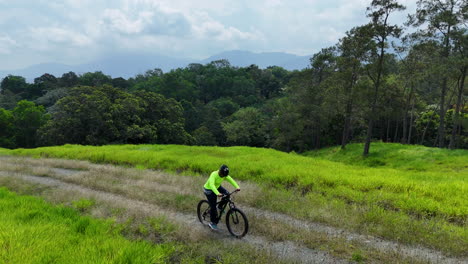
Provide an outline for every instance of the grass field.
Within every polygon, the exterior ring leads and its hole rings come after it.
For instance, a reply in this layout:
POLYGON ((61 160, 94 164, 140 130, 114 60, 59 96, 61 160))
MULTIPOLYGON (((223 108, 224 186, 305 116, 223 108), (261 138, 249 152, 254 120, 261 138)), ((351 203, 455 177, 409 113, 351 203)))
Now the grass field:
POLYGON ((25 155, 37 157, 50 157, 87 160, 98 163, 108 163, 143 168, 159 169, 189 175, 206 175, 224 163, 229 165, 234 178, 259 183, 266 192, 274 192, 275 199, 258 198, 257 204, 267 209, 281 212, 298 217, 388 238, 412 244, 422 244, 455 255, 466 255, 465 250, 468 246, 467 218, 468 214, 467 184, 468 176, 468 151, 464 150, 453 151, 396 144, 373 143, 370 157, 365 159, 361 157, 362 144, 349 145, 347 150, 342 151, 337 148, 326 149, 301 155, 266 149, 243 147, 200 147, 169 145, 113 145, 98 147, 70 145, 32 149, 0 150, 0 154, 9 155, 25 155), (304 203, 297 203, 295 197, 304 203))
POLYGON ((177 246, 168 243, 156 245, 143 241, 130 242, 120 235, 120 229, 110 221, 97 220, 89 217, 82 216, 75 210, 62 206, 54 207, 40 199, 28 196, 19 196, 8 191, 4 188, 0 188, 0 249, 0 263, 161 263, 166 262, 177 246))
POLYGON ((187 229, 172 221, 165 216, 155 212, 157 216, 135 209, 130 205, 126 209, 121 203, 107 202, 101 199, 86 198, 86 194, 68 189, 51 188, 29 183, 14 176, 12 177, 0 177, 0 184, 21 193, 21 195, 12 192, 3 187, 0 188, 0 245, 0 263, 22 264, 33 263, 178 263, 284 263, 257 249, 241 244, 227 246, 210 236, 210 232, 201 233, 196 231, 187 234, 187 229))

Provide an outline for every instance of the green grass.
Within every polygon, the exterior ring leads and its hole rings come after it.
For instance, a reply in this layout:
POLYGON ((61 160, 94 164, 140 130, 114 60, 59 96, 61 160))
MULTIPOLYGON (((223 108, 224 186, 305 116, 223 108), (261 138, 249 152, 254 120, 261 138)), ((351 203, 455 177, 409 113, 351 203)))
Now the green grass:
MULTIPOLYGON (((51 157, 87 160, 98 163, 108 163, 143 168, 160 169, 190 175, 207 175, 222 164, 229 164, 233 178, 251 181, 289 193, 285 200, 294 200, 294 195, 318 201, 322 210, 329 209, 346 212, 362 211, 359 216, 343 216, 344 220, 358 218, 353 229, 359 229, 359 225, 366 226, 366 230, 387 238, 435 246, 440 249, 447 245, 446 251, 460 255, 464 255, 462 248, 468 245, 467 219, 468 215, 467 183, 468 177, 468 151, 462 149, 454 151, 396 144, 372 143, 370 156, 365 159, 361 157, 362 144, 348 145, 347 150, 342 151, 337 148, 330 148, 301 155, 285 153, 270 149, 242 147, 203 147, 168 145, 112 145, 99 147, 70 145, 32 149, 0 150, 0 155, 25 155, 37 157, 51 157)), ((271 204, 265 200, 265 204, 259 203, 262 207, 305 217, 308 213, 281 207, 281 203, 271 204)), ((324 217, 324 221, 338 226, 347 225, 324 217)))
POLYGON ((356 166, 373 167, 382 167, 393 168, 402 170, 417 171, 437 171, 441 173, 452 173, 461 172, 466 175, 468 172, 468 151, 459 149, 457 150, 451 150, 421 146, 396 144, 394 143, 373 143, 371 146, 371 153, 365 158, 361 155, 363 150, 363 144, 354 144, 348 145, 344 151, 339 147, 332 147, 310 152, 303 154, 306 156, 334 161, 356 166))
POLYGON ((310 154, 315 157, 306 157, 294 154, 289 154, 269 149, 242 147, 202 147, 167 145, 113 145, 98 147, 70 145, 32 149, 1 150, 0 154, 27 155, 87 160, 98 163, 108 163, 166 170, 177 172, 200 174, 206 175, 224 163, 229 164, 234 178, 290 188, 297 188, 302 195, 312 192, 351 203, 378 205, 386 210, 401 211, 416 218, 439 217, 450 223, 465 225, 468 213, 468 203, 466 197, 466 191, 468 176, 468 150, 451 151, 409 146, 391 145, 381 143, 372 145, 374 154, 368 159, 362 159, 358 153, 361 145, 350 145, 343 155, 335 149, 328 149, 321 152, 310 154), (369 163, 388 164, 372 168, 369 163))
POLYGON ((209 236, 209 232, 187 234, 187 230, 164 216, 152 217, 140 212, 133 212, 117 206, 113 203, 107 203, 97 200, 84 198, 81 194, 64 190, 44 188, 18 179, 7 177, 0 177, 0 185, 8 186, 8 189, 18 191, 21 196, 0 187, 0 248, 0 263, 138 263, 286 263, 246 244, 220 243, 218 239, 209 236), (91 209, 99 211, 100 216, 111 220, 100 220, 81 215, 91 209), (65 207, 60 204, 69 204, 73 207, 65 207), (45 203, 43 198, 52 203, 45 203))
POLYGON ((4 188, 0 188, 0 263, 161 263, 165 262, 177 246, 168 243, 156 245, 141 241, 129 241, 119 234, 119 230, 111 221, 98 220, 83 216, 73 209, 60 206, 52 206, 38 198, 27 196, 20 196, 8 191, 4 188))

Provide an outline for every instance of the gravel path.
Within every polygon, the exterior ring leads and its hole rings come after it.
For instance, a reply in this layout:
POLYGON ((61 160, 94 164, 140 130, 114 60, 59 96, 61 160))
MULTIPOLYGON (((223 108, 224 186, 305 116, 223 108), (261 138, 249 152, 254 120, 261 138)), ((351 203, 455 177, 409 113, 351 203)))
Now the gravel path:
MULTIPOLYGON (((49 177, 29 175, 3 171, 0 167, 0 176, 10 176, 19 177, 23 180, 65 190, 74 191, 101 201, 110 203, 116 206, 155 216, 163 215, 168 218, 176 221, 193 232, 209 232, 211 237, 227 244, 234 243, 248 243, 256 248, 264 250, 286 261, 297 263, 348 263, 348 261, 338 259, 324 251, 320 251, 301 246, 291 241, 273 242, 264 237, 249 234, 241 240, 232 238, 224 225, 220 225, 222 230, 218 232, 211 232, 199 223, 195 214, 189 214, 167 210, 154 204, 130 198, 114 193, 93 189, 77 184, 69 183, 49 177)), ((356 241, 379 251, 392 252, 425 262, 432 263, 468 263, 468 259, 460 259, 447 257, 439 252, 426 248, 409 246, 371 236, 363 235, 316 223, 299 220, 290 216, 243 205, 239 205, 247 215, 254 215, 258 217, 265 217, 303 229, 322 233, 329 237, 338 238, 343 238, 348 241, 356 241)), ((75 169, 48 167, 56 174, 69 177, 84 171, 75 169)), ((17 166, 21 158, 0 157, 3 162, 17 166)), ((102 165, 91 164, 90 166, 102 169, 102 165)), ((22 166, 35 166, 30 164, 22 166)))
MULTIPOLYGON (((117 206, 144 213, 147 215, 163 215, 169 219, 172 219, 191 229, 191 232, 211 232, 208 228, 201 225, 195 215, 171 211, 161 208, 156 205, 141 201, 127 198, 123 196, 107 192, 95 190, 89 188, 74 184, 67 183, 62 181, 46 177, 20 174, 15 173, 15 177, 19 177, 23 180, 30 182, 62 189, 66 191, 74 191, 101 201, 111 203, 117 206)), ((314 250, 300 246, 290 241, 282 242, 275 242, 269 241, 264 237, 248 235, 242 239, 235 239, 228 233, 227 229, 224 225, 220 225, 220 231, 211 233, 213 237, 222 240, 225 244, 234 243, 234 244, 246 242, 259 249, 265 250, 271 254, 274 254, 283 260, 295 263, 322 263, 326 264, 339 263, 350 263, 347 261, 337 259, 325 252, 314 250)), ((11 173, 7 173, 0 171, 0 177, 11 176, 11 173)))

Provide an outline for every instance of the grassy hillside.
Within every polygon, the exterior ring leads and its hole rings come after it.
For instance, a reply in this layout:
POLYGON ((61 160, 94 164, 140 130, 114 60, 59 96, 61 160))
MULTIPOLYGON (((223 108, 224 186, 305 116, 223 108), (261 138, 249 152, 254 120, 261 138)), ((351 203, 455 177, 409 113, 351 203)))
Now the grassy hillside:
POLYGON ((372 143, 370 155, 366 158, 362 157, 363 144, 354 144, 348 145, 344 151, 339 147, 333 147, 305 153, 305 156, 339 162, 351 165, 369 167, 383 167, 400 169, 405 170, 428 171, 438 171, 442 173, 450 173, 457 172, 468 173, 468 151, 459 149, 457 150, 451 150, 436 148, 431 148, 423 146, 406 145, 391 143, 372 143))
POLYGON ((37 198, 28 196, 19 196, 8 191, 4 188, 0 188, 0 249, 0 263, 7 263, 131 263, 161 263, 166 261, 177 246, 169 244, 153 245, 145 241, 132 242, 127 240, 119 234, 119 229, 109 221, 98 220, 82 216, 76 211, 70 208, 52 206, 37 198))
POLYGON ((462 150, 453 151, 395 144, 374 143, 372 147, 370 157, 366 159, 361 158, 362 145, 349 145, 346 151, 333 148, 309 153, 305 156, 268 149, 241 147, 201 147, 170 145, 117 145, 97 147, 70 145, 32 149, 0 150, 0 155, 28 155, 38 157, 51 157, 88 160, 98 163, 108 163, 164 170, 191 175, 206 175, 224 163, 229 165, 234 178, 260 183, 267 190, 272 187, 290 194, 282 196, 292 204, 278 202, 258 201, 261 206, 306 218, 315 215, 303 209, 308 205, 294 206, 294 197, 305 198, 314 206, 313 210, 324 212, 322 217, 312 219, 345 226, 349 225, 356 230, 365 226, 369 232, 386 237, 410 242, 427 244, 459 254, 468 246, 467 220, 468 216, 468 200, 466 196, 468 173, 468 151, 462 150))
POLYGON ((342 153, 333 148, 310 154, 315 157, 308 157, 280 152, 276 150, 245 147, 201 147, 170 145, 117 145, 96 147, 72 145, 32 149, 2 150, 0 154, 31 155, 39 157, 53 157, 88 160, 99 163, 109 163, 167 170, 175 172, 202 174, 206 175, 224 163, 229 165, 235 178, 287 187, 298 187, 303 193, 316 192, 350 202, 380 204, 386 209, 401 210, 418 217, 441 216, 450 222, 465 223, 468 213, 468 205, 465 194, 468 177, 468 151, 459 150, 455 152, 419 147, 381 144, 373 144, 373 154, 368 160, 360 157, 360 145, 350 145, 349 150, 342 153), (324 159, 340 161, 336 162, 324 159))

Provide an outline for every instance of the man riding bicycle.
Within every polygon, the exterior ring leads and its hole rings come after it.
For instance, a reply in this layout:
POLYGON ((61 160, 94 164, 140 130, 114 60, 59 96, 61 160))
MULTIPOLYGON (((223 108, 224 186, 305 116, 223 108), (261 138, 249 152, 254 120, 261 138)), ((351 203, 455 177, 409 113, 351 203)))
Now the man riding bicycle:
POLYGON ((219 170, 212 172, 210 176, 204 186, 204 193, 209 201, 210 207, 210 221, 209 225, 212 230, 217 230, 217 210, 216 205, 217 201, 217 197, 221 197, 225 194, 230 193, 226 189, 221 186, 221 184, 225 179, 232 185, 236 188, 236 191, 240 191, 240 186, 229 176, 229 169, 227 165, 222 165, 219 170))

